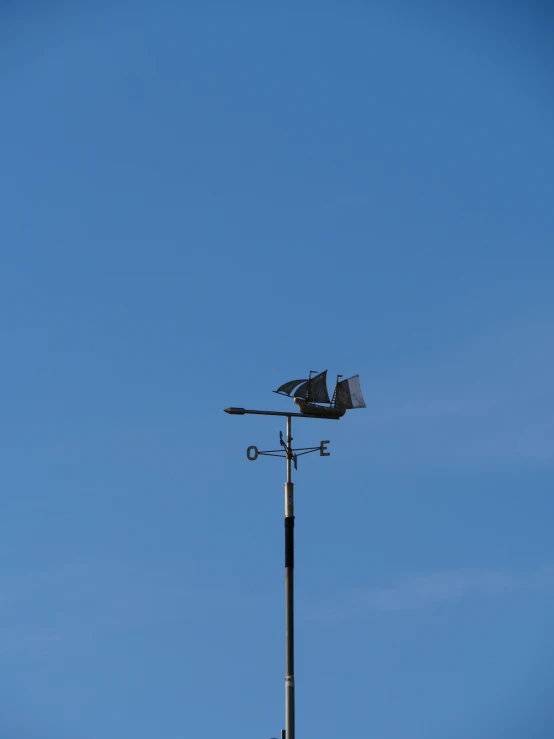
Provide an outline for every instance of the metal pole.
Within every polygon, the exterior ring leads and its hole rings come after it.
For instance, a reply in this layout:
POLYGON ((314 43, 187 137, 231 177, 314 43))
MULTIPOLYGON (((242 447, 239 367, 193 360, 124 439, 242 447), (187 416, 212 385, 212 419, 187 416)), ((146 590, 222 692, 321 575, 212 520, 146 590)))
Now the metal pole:
POLYGON ((293 576, 294 564, 294 520, 293 497, 293 485, 291 477, 292 449, 291 418, 289 414, 286 421, 286 436, 287 452, 286 456, 287 470, 287 477, 285 485, 285 605, 285 666, 286 670, 285 681, 285 733, 286 739, 295 739, 295 705, 294 672, 294 584, 293 576))

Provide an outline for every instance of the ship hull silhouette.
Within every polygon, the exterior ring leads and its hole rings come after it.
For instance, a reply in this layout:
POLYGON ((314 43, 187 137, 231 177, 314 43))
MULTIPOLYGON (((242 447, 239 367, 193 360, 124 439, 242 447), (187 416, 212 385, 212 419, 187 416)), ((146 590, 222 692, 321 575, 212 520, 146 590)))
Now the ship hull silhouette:
POLYGON ((345 414, 346 410, 318 405, 301 398, 294 397, 293 399, 300 412, 307 415, 319 416, 329 418, 340 418, 345 414))

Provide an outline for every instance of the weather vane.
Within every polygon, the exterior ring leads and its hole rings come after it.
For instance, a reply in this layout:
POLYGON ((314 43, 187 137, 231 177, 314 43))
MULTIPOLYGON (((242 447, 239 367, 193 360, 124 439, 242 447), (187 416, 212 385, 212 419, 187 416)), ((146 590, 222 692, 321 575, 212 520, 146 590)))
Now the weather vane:
POLYGON ((293 486, 291 472, 292 464, 296 470, 299 456, 319 451, 321 456, 329 456, 327 449, 328 440, 322 440, 318 446, 293 449, 291 431, 292 417, 338 420, 345 414, 346 410, 366 407, 361 390, 358 374, 341 381, 342 375, 338 375, 332 397, 328 396, 326 370, 320 373, 311 370, 307 379, 295 380, 284 383, 274 392, 292 398, 300 412, 291 412, 256 410, 234 407, 226 408, 224 412, 234 415, 269 415, 286 417, 286 438, 280 431, 280 449, 261 451, 255 446, 248 446, 247 457, 250 461, 255 461, 260 455, 286 458, 287 472, 285 487, 285 688, 285 730, 281 730, 281 739, 295 739, 294 645, 294 594, 293 581, 294 559, 294 527, 293 486))

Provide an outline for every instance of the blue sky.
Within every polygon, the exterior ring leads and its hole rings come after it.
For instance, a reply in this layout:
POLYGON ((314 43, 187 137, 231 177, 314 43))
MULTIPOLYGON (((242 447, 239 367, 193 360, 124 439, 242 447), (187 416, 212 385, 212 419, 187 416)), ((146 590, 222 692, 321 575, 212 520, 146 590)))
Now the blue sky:
POLYGON ((269 458, 247 463, 245 447, 275 448, 281 426, 276 419, 224 416, 224 406, 290 408, 270 390, 310 369, 360 375, 368 410, 353 412, 338 423, 298 421, 293 432, 300 447, 331 439, 329 458, 303 457, 296 475, 297 736, 396 739, 551 737, 553 599, 554 327, 552 13, 540 3, 499 5, 378 3, 144 3, 131 3, 3 3, 0 10, 1 201, 0 300, 3 384, 0 651, 2 663, 0 733, 14 739, 275 737, 283 726, 283 464, 269 458))

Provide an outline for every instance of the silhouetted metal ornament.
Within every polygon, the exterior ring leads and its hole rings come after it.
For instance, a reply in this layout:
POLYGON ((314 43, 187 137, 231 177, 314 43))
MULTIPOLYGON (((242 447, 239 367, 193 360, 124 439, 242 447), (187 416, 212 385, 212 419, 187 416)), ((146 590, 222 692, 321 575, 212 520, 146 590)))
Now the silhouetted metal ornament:
POLYGON ((346 410, 366 407, 359 382, 359 374, 343 380, 338 379, 343 376, 338 375, 332 400, 330 400, 327 388, 327 370, 312 376, 314 371, 310 371, 308 380, 294 380, 283 384, 274 392, 292 397, 299 410, 305 415, 337 419, 344 415, 346 410))

